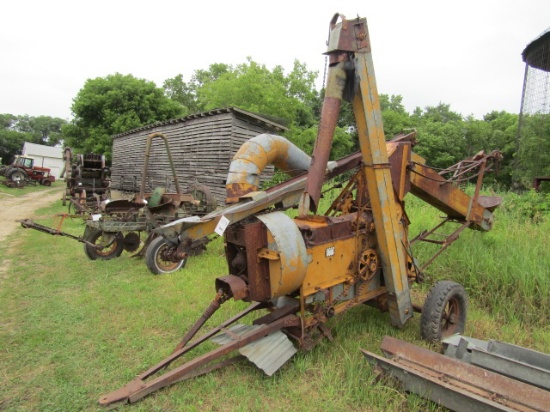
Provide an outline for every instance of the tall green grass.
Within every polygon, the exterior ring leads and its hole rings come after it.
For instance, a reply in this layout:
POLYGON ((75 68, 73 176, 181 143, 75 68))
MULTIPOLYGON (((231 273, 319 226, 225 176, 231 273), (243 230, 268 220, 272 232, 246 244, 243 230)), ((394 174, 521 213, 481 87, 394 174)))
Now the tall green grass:
MULTIPOLYGON (((550 322, 550 256, 548 249, 550 242, 550 219, 548 213, 538 213, 535 220, 528 211, 538 207, 535 203, 532 208, 523 205, 519 207, 517 195, 504 192, 502 205, 495 211, 495 221, 492 230, 488 232, 469 230, 462 232, 459 239, 437 258, 427 271, 434 279, 454 279, 465 286, 472 301, 500 319, 515 319, 527 325, 546 327, 550 322)), ((438 223, 438 212, 415 198, 410 198, 407 203, 408 213, 412 220, 411 229, 412 234, 434 226, 438 223)), ((415 247, 416 256, 420 262, 427 259, 436 248, 426 244, 415 247)), ((530 200, 534 202, 539 198, 535 197, 530 200)))
MULTIPOLYGON (((82 245, 68 238, 56 237, 22 228, 0 246, 0 275, 0 411, 62 411, 101 410, 97 403, 100 396, 122 386, 149 367, 167 356, 215 296, 214 278, 227 274, 222 238, 211 242, 205 254, 190 259, 184 269, 172 274, 157 276, 150 274, 143 261, 124 252, 120 258, 109 261, 89 261, 84 254, 82 245)), ((438 345, 428 345, 420 339, 418 315, 402 329, 392 328, 387 314, 362 305, 332 320, 329 325, 335 337, 333 342, 324 341, 309 352, 300 352, 271 378, 246 361, 219 371, 166 388, 125 409, 136 411, 255 411, 259 410, 298 411, 326 410, 331 411, 413 411, 442 410, 436 405, 417 396, 403 392, 395 382, 377 379, 373 370, 358 351, 360 347, 377 353, 383 336, 387 334, 437 351, 438 345)), ((481 339, 496 338, 550 353, 550 339, 544 316, 548 317, 548 258, 543 255, 548 223, 520 222, 505 205, 496 212, 495 229, 489 233, 467 232, 429 267, 426 286, 413 291, 413 299, 420 304, 428 287, 437 278, 451 278, 465 283, 470 295, 470 315, 466 333, 481 339), (533 251, 533 238, 542 246, 533 251)), ((407 201, 414 232, 437 222, 438 213, 411 198, 407 201)), ((245 303, 228 301, 207 325, 212 326, 242 309, 245 303)), ((42 224, 54 224, 51 215, 66 211, 57 201, 52 207, 42 210, 42 224)), ((84 231, 82 220, 66 221, 65 230, 78 235, 84 231)), ((418 250, 419 260, 429 251, 418 250)))

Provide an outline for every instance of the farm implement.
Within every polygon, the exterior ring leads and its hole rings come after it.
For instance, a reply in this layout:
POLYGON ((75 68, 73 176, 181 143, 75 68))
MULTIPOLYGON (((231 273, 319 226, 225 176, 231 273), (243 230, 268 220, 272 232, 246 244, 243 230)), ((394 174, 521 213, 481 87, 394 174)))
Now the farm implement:
MULTIPOLYGON (((152 230, 182 217, 192 215, 199 216, 204 215, 216 208, 216 201, 207 187, 200 185, 192 186, 188 191, 183 192, 177 179, 167 139, 162 133, 155 133, 148 136, 140 192, 130 200, 123 199, 110 201, 102 201, 96 213, 87 213, 86 226, 83 236, 75 236, 60 230, 61 225, 56 228, 50 228, 26 219, 20 221, 23 227, 37 230, 48 234, 68 237, 83 243, 85 254, 92 260, 109 260, 120 256, 123 250, 145 257, 148 265, 156 273, 170 272, 183 268, 186 259, 181 259, 176 262, 163 261, 161 254, 165 248, 163 239, 155 234, 152 230), (165 193, 164 188, 157 188, 151 193, 145 193, 146 179, 152 142, 153 138, 163 138, 169 158, 177 193, 165 193), (147 235, 143 243, 141 239, 142 232, 147 235)), ((85 188, 80 191, 77 187, 75 191, 66 194, 80 210, 90 211, 85 188), (81 193, 83 197, 72 195, 81 193)), ((203 250, 209 239, 202 237, 191 244, 192 254, 198 254, 203 250)), ((98 157, 88 157, 88 161, 80 166, 98 163, 98 157)), ((90 176, 89 166, 83 175, 90 176)), ((83 169, 77 167, 80 176, 83 169)), ((69 181, 76 177, 73 173, 69 181)), ((94 167, 95 171, 103 169, 94 167)), ((105 193, 102 189, 100 195, 105 193)), ((61 218, 61 223, 66 215, 61 218)))
POLYGON ((14 162, 10 165, 4 166, 0 168, 0 176, 4 176, 6 178, 1 182, 5 185, 12 188, 17 187, 23 187, 28 184, 36 185, 37 183, 44 186, 50 186, 55 181, 55 177, 51 173, 51 169, 35 165, 35 159, 28 156, 16 155, 14 162))
POLYGON ((61 176, 65 178, 66 188, 62 198, 62 203, 64 206, 68 204, 68 213, 82 215, 101 211, 101 203, 110 197, 110 170, 106 165, 105 156, 92 153, 80 154, 74 155, 71 148, 67 147, 64 150, 64 160, 65 164, 61 176))
POLYGON ((153 231, 161 236, 167 248, 163 254, 164 259, 175 262, 187 256, 194 241, 214 232, 224 236, 228 273, 215 279, 212 301, 168 357, 139 375, 125 386, 101 397, 98 402, 104 406, 135 402, 159 389, 209 372, 246 358, 270 376, 300 349, 309 350, 323 339, 334 340, 327 321, 360 305, 367 304, 389 313, 390 323, 402 328, 415 312, 421 312, 421 336, 430 342, 464 331, 468 298, 462 285, 450 280, 439 282, 432 287, 422 307, 413 305, 410 292, 413 285, 423 281, 423 269, 466 229, 485 231, 492 229, 494 211, 502 199, 479 195, 484 175, 500 157, 500 152, 480 153, 444 171, 437 171, 412 150, 416 143, 415 132, 399 135, 387 142, 384 135, 366 20, 362 18, 348 20, 337 14, 331 21, 327 55, 330 65, 318 136, 307 171, 265 191, 258 190, 258 173, 268 163, 302 162, 303 157, 281 138, 261 135, 242 146, 231 164, 226 187, 227 194, 226 207, 201 217, 188 217, 176 220, 153 231), (352 101, 361 151, 335 162, 328 161, 342 99, 352 101), (409 217, 405 210, 405 197, 409 192, 445 214, 442 224, 410 241, 408 235, 409 217), (219 325, 199 334, 210 318, 231 299, 249 302, 248 307, 219 325), (337 177, 344 179, 339 194, 323 214, 318 213, 324 182, 337 177), (421 267, 413 256, 411 244, 424 241, 439 247, 434 257, 421 267), (189 353, 207 341, 215 342, 220 347, 193 358, 189 353), (468 195, 459 185, 475 178, 473 193, 468 195), (294 219, 282 211, 296 205, 298 214, 294 219), (237 323, 252 314, 257 316, 251 323, 237 323), (441 234, 441 228, 453 226, 451 233, 441 234))

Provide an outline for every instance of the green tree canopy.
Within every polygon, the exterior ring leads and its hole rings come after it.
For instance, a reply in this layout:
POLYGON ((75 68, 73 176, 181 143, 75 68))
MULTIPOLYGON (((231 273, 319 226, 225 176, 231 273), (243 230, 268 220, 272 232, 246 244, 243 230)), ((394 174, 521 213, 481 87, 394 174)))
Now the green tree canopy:
POLYGON ((516 166, 514 179, 519 188, 531 187, 534 177, 545 177, 550 176, 550 114, 537 113, 524 115, 521 120, 521 127, 518 133, 518 148, 517 157, 515 165, 516 166))
POLYGON ((181 74, 164 82, 164 88, 166 95, 182 104, 189 113, 223 107, 234 106, 252 112, 276 118, 305 127, 309 127, 316 123, 316 113, 319 107, 319 96, 313 85, 318 73, 308 71, 306 65, 295 60, 292 71, 286 75, 281 65, 277 66, 272 70, 248 58, 246 62, 235 67, 219 63, 211 65, 208 70, 197 70, 188 83, 184 81, 181 74))
POLYGON ((189 82, 184 82, 182 74, 178 74, 176 77, 168 79, 164 82, 163 86, 166 96, 180 103, 184 108, 184 115, 186 115, 204 111, 204 105, 201 105, 197 97, 198 91, 205 84, 213 82, 222 75, 231 71, 232 67, 222 63, 217 63, 209 66, 209 70, 196 70, 189 82))
POLYGON ((72 121, 63 127, 63 132, 66 138, 66 144, 80 151, 105 154, 107 158, 111 158, 112 136, 145 125, 174 118, 182 115, 184 110, 181 104, 165 96, 163 89, 157 87, 153 82, 117 73, 103 78, 89 79, 73 100, 72 110, 74 117, 72 121))
POLYGON ((11 163, 13 159, 14 155, 21 153, 24 143, 27 142, 50 146, 54 146, 63 142, 63 136, 61 130, 66 121, 62 119, 45 116, 32 117, 27 115, 17 116, 9 114, 0 114, 0 155, 3 164, 11 163))
POLYGON ((46 116, 31 117, 26 115, 22 116, 18 116, 17 123, 17 128, 19 131, 28 133, 32 136, 30 141, 34 143, 50 146, 55 146, 63 141, 62 128, 67 122, 63 119, 46 116))

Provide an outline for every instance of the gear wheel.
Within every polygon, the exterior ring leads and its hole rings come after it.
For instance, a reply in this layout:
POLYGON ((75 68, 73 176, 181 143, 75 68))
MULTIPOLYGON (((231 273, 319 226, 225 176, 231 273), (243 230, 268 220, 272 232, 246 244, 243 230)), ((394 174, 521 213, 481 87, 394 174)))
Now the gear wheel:
POLYGON ((367 281, 373 278, 379 266, 379 260, 377 252, 374 249, 370 248, 362 252, 358 265, 358 270, 359 276, 363 281, 367 281))

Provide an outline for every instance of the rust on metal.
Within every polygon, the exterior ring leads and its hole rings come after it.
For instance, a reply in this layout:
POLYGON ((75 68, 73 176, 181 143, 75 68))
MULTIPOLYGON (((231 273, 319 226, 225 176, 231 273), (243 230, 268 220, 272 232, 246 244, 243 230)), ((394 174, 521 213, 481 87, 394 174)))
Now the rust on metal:
POLYGON ((17 220, 23 228, 29 228, 45 233, 52 235, 68 237, 90 246, 97 249, 102 249, 102 245, 96 245, 88 241, 81 236, 76 236, 66 232, 61 231, 60 227, 66 215, 63 215, 57 228, 53 228, 42 225, 35 222, 30 219, 17 220))
POLYGON ((227 275, 227 276, 216 278, 215 284, 216 290, 222 290, 227 296, 232 297, 236 301, 244 299, 248 297, 248 287, 243 279, 237 276, 233 275, 227 275))
MULTIPOLYGON (((216 279, 217 296, 185 336, 171 356, 141 375, 126 387, 102 398, 99 402, 105 405, 118 401, 133 402, 157 389, 217 367, 207 365, 220 357, 254 343, 261 353, 246 354, 270 371, 292 352, 284 336, 280 358, 269 353, 269 345, 280 346, 275 335, 259 344, 261 338, 279 331, 295 342, 299 349, 310 349, 323 339, 334 339, 326 323, 332 318, 366 302, 389 314, 392 324, 401 328, 419 307, 411 304, 410 288, 415 281, 422 282, 423 276, 410 250, 409 223, 404 201, 406 193, 412 193, 446 213, 448 221, 458 221, 461 227, 439 243, 443 249, 457 239, 462 230, 469 228, 491 229, 492 213, 499 201, 480 197, 480 180, 489 167, 488 158, 481 154, 445 172, 455 177, 444 177, 426 165, 427 161, 413 152, 416 133, 400 134, 387 143, 385 137, 366 21, 361 18, 350 20, 336 14, 331 22, 328 53, 330 60, 329 78, 315 146, 310 164, 300 166, 309 170, 265 191, 258 190, 257 176, 268 163, 287 160, 292 151, 284 139, 264 134, 243 148, 235 158, 228 177, 227 193, 231 204, 206 216, 177 219, 153 231, 165 237, 167 260, 186 253, 194 240, 213 232, 223 235, 228 274, 216 279), (328 162, 341 102, 344 97, 352 100, 361 151, 336 162, 328 162), (199 339, 191 340, 223 302, 231 298, 254 302, 238 316, 244 316, 262 307, 270 311, 246 326, 230 329, 237 317, 223 323, 199 339), (220 332, 225 332, 217 340, 224 345, 156 378, 151 377, 182 355, 220 332), (323 184, 329 179, 351 171, 347 184, 334 185, 341 190, 324 215, 317 214, 323 184), (468 196, 455 183, 475 171, 478 182, 473 196, 468 196), (280 211, 298 205, 298 217, 293 218, 280 211)), ((435 320, 440 334, 447 321, 464 327, 466 297, 461 286, 452 281, 429 296, 444 294, 459 306, 435 320)), ((433 314, 433 299, 427 299, 428 309, 422 314, 433 314)), ((419 240, 431 240, 432 232, 419 240)), ((389 343, 383 349, 392 350, 389 343)))
POLYGON ((180 381, 184 380, 196 375, 198 371, 210 363, 263 337, 286 327, 297 326, 300 322, 299 318, 293 315, 289 315, 272 323, 253 330, 226 343, 219 348, 193 359, 174 369, 156 378, 153 377, 157 372, 169 365, 175 360, 190 350, 190 347, 183 347, 161 362, 137 377, 124 387, 101 397, 99 403, 104 406, 111 405, 115 403, 133 403, 159 389, 180 381), (149 382, 145 382, 149 378, 153 379, 149 382))
POLYGON ((300 206, 300 216, 305 216, 309 210, 316 212, 321 193, 322 185, 324 181, 325 172, 331 149, 335 130, 338 120, 342 98, 346 81, 346 75, 344 69, 344 63, 340 63, 335 66, 330 67, 328 77, 326 90, 317 137, 308 174, 304 196, 300 206))
POLYGON ((298 175, 308 169, 311 158, 295 145, 286 139, 279 136, 266 134, 262 134, 244 143, 233 158, 230 164, 226 186, 226 203, 228 204, 237 202, 242 196, 257 190, 260 184, 260 175, 267 165, 271 164, 279 169, 288 173, 292 176, 298 175))
POLYGON ((550 403, 550 392, 475 366, 462 362, 394 338, 386 336, 381 345, 381 349, 388 359, 383 358, 375 354, 362 350, 365 356, 383 370, 396 377, 404 384, 405 388, 453 410, 461 411, 476 410, 537 411, 545 411, 550 403))
POLYGON ((66 205, 69 200, 69 211, 73 205, 77 213, 82 215, 94 213, 100 210, 101 203, 110 198, 110 169, 106 164, 106 160, 104 155, 92 153, 78 154, 74 155, 71 148, 67 147, 64 150, 64 167, 60 175, 64 178, 66 186, 62 199, 62 204, 66 205))
POLYGON ((146 147, 144 155, 145 159, 143 167, 141 184, 140 187, 140 191, 135 200, 137 204, 138 203, 145 203, 145 193, 146 177, 148 172, 152 141, 155 138, 160 138, 164 141, 167 154, 169 162, 173 177, 177 195, 181 195, 182 192, 178 180, 177 175, 171 153, 170 148, 167 137, 163 133, 158 132, 150 134, 147 138, 146 147))

